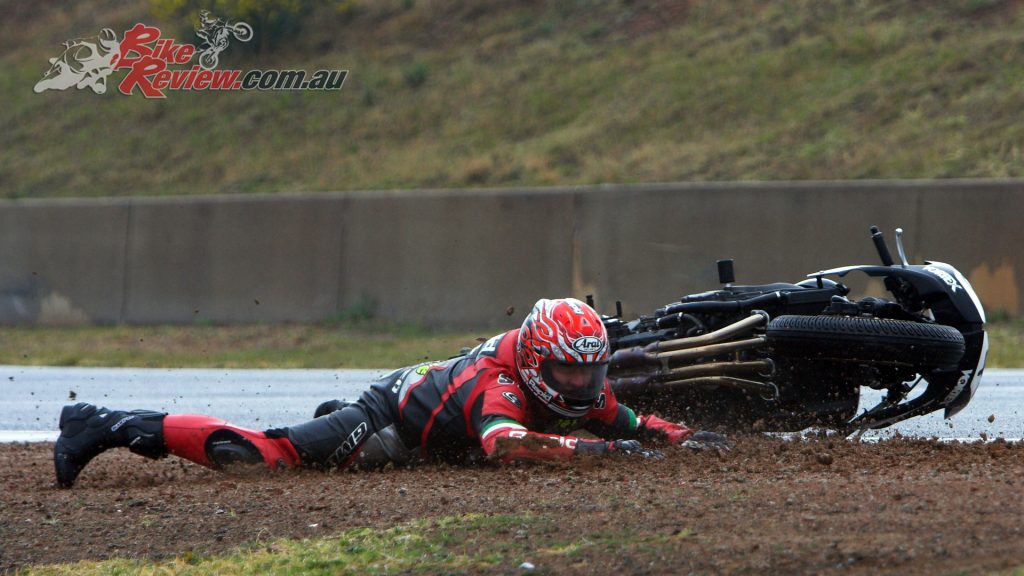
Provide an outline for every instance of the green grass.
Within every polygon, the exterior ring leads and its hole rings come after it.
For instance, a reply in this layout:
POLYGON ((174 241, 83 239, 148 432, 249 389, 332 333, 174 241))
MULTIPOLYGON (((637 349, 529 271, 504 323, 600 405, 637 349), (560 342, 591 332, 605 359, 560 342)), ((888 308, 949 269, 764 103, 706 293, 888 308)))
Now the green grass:
POLYGON ((987 325, 990 341, 990 348, 987 366, 1001 368, 1017 368, 1024 367, 1024 321, 1020 320, 1013 321, 1003 321, 987 325))
POLYGON ((5 328, 0 331, 0 364, 73 366, 200 367, 250 368, 386 368, 413 364, 428 359, 444 359, 457 354, 461 348, 474 346, 492 333, 436 331, 418 327, 358 323, 354 324, 205 326, 139 326, 40 328, 5 328))
POLYGON ((634 533, 630 528, 614 528, 590 534, 560 529, 565 519, 555 517, 524 515, 492 515, 469 514, 435 519, 419 519, 388 529, 354 528, 335 537, 319 539, 281 540, 266 544, 255 543, 231 554, 212 556, 186 554, 165 560, 154 561, 118 559, 32 567, 23 572, 24 576, 74 575, 97 576, 128 574, 273 574, 277 575, 364 574, 461 574, 485 571, 509 574, 523 571, 518 568, 525 560, 533 563, 538 574, 556 574, 558 566, 586 554, 601 556, 612 548, 616 553, 651 552, 671 541, 689 538, 693 532, 687 529, 672 534, 656 533, 634 533), (514 533, 521 530, 543 535, 539 543, 516 539, 514 533))
MULTIPOLYGON (((409 365, 422 361, 448 358, 492 335, 497 331, 436 331, 416 326, 392 325, 365 321, 352 323, 218 326, 17 327, 0 329, 0 364, 57 366, 265 368, 385 368, 409 365)), ((1000 321, 988 325, 990 340, 989 367, 1024 367, 1024 321, 1000 321)))
POLYGON ((530 516, 487 516, 471 514, 434 520, 420 519, 388 529, 359 528, 347 530, 337 537, 320 539, 280 540, 263 545, 255 544, 231 554, 220 556, 182 555, 168 560, 150 561, 120 559, 94 562, 32 567, 25 572, 26 576, 62 575, 173 574, 274 574, 287 575, 416 573, 421 574, 452 574, 473 572, 503 566, 512 573, 521 562, 522 549, 510 538, 489 545, 486 551, 477 550, 471 545, 478 532, 508 531, 513 527, 534 522, 530 516))
POLYGON ((122 31, 138 21, 156 24, 183 41, 193 41, 186 21, 162 22, 149 13, 147 4, 91 0, 68 7, 11 7, 0 36, 0 148, 0 196, 7 198, 231 193, 700 180, 1003 177, 1024 175, 1024 123, 1019 122, 1018 90, 1024 83, 1024 53, 1018 47, 1023 8, 1009 1, 958 2, 783 0, 772 2, 698 0, 679 10, 627 1, 536 3, 458 0, 442 3, 348 1, 344 11, 326 6, 305 20, 303 33, 260 55, 236 45, 222 55, 228 68, 348 68, 352 74, 339 93, 176 93, 161 101, 84 91, 33 93, 31 89, 65 39, 95 34, 102 25, 122 31))

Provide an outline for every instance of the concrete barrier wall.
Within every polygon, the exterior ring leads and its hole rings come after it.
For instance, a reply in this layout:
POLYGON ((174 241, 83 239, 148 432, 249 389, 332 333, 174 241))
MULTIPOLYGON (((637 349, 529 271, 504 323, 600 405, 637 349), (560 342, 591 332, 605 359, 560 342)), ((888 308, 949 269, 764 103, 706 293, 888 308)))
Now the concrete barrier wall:
MULTIPOLYGON (((494 190, 424 191, 77 201, 7 201, 0 205, 0 323, 150 323, 314 321, 370 310, 387 319, 439 325, 501 328, 516 325, 537 297, 595 294, 604 312, 621 299, 628 314, 645 313, 684 294, 718 287, 714 259, 735 257, 739 283, 794 281, 815 270, 848 264, 877 262, 866 228, 873 223, 885 229, 892 245, 892 228, 904 227, 910 260, 936 259, 955 265, 974 283, 987 307, 1020 316, 1021 289, 1015 270, 1024 270, 1024 181, 942 181, 685 184, 494 190)), ((880 291, 860 277, 849 282, 859 293, 880 291)))
POLYGON ((246 322, 311 321, 330 317, 336 313, 343 238, 344 198, 312 197, 263 197, 244 199, 133 201, 127 230, 128 243, 123 313, 118 317, 95 318, 100 322, 175 323, 203 320, 219 322, 246 322))
POLYGON ((337 301, 343 311, 369 299, 377 303, 379 314, 390 319, 462 326, 485 325, 500 326, 509 320, 508 309, 517 319, 542 294, 568 294, 571 288, 573 214, 575 194, 528 191, 520 193, 452 193, 363 195, 351 198, 341 224, 344 231, 342 270, 337 301))
POLYGON ((85 202, 0 202, 0 321, 10 324, 55 323, 84 323, 92 321, 110 321, 120 318, 124 301, 126 237, 129 208, 128 203, 103 201, 85 202))

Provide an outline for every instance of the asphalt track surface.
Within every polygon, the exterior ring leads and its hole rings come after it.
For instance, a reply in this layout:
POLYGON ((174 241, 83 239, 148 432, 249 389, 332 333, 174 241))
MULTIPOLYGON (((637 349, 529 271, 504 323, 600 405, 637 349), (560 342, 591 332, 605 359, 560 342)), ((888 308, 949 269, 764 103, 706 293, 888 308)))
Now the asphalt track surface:
MULTIPOLYGON (((165 369, 0 366, 0 441, 43 441, 56 439, 58 417, 62 406, 81 400, 118 409, 146 409, 177 413, 197 413, 217 416, 237 425, 259 429, 295 424, 309 419, 318 403, 331 398, 356 399, 370 382, 386 374, 389 370, 299 370, 165 369)), ((946 421, 939 412, 913 419, 885 430, 865 434, 866 438, 890 436, 896 432, 908 436, 964 440, 987 438, 1021 439, 1024 435, 1024 370, 987 369, 981 386, 971 404, 952 419, 946 421)), ((862 409, 872 405, 880 395, 867 389, 862 400, 862 409)))

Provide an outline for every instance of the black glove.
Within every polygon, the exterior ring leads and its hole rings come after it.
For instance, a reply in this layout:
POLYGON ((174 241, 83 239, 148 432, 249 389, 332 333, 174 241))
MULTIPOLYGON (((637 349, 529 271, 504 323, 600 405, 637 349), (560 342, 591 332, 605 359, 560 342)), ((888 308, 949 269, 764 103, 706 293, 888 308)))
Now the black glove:
POLYGON ((619 453, 629 455, 638 455, 646 459, 662 460, 665 456, 661 451, 643 447, 639 440, 626 440, 620 439, 608 442, 608 450, 610 454, 619 453))
POLYGON ((657 450, 645 448, 638 440, 626 440, 622 439, 611 441, 582 439, 578 439, 574 450, 576 454, 582 455, 599 456, 604 456, 612 454, 637 455, 647 459, 660 459, 664 458, 664 454, 657 450))
POLYGON ((726 452, 731 450, 733 444, 724 436, 713 432, 703 431, 698 431, 679 445, 696 451, 711 450, 716 450, 720 452, 726 452))

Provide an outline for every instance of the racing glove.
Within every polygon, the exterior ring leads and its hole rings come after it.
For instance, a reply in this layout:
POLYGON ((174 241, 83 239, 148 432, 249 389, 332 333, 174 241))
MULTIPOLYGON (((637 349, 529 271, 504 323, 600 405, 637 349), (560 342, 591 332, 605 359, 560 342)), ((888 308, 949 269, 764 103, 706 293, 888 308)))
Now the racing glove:
POLYGON ((611 441, 578 439, 574 451, 578 455, 598 455, 603 456, 617 454, 640 456, 645 459, 659 460, 664 458, 664 454, 658 450, 646 448, 637 440, 628 440, 622 439, 611 441))
POLYGON ((730 451, 733 445, 725 436, 713 432, 705 431, 699 431, 694 433, 680 444, 681 446, 692 449, 696 451, 713 450, 724 452, 730 451))

